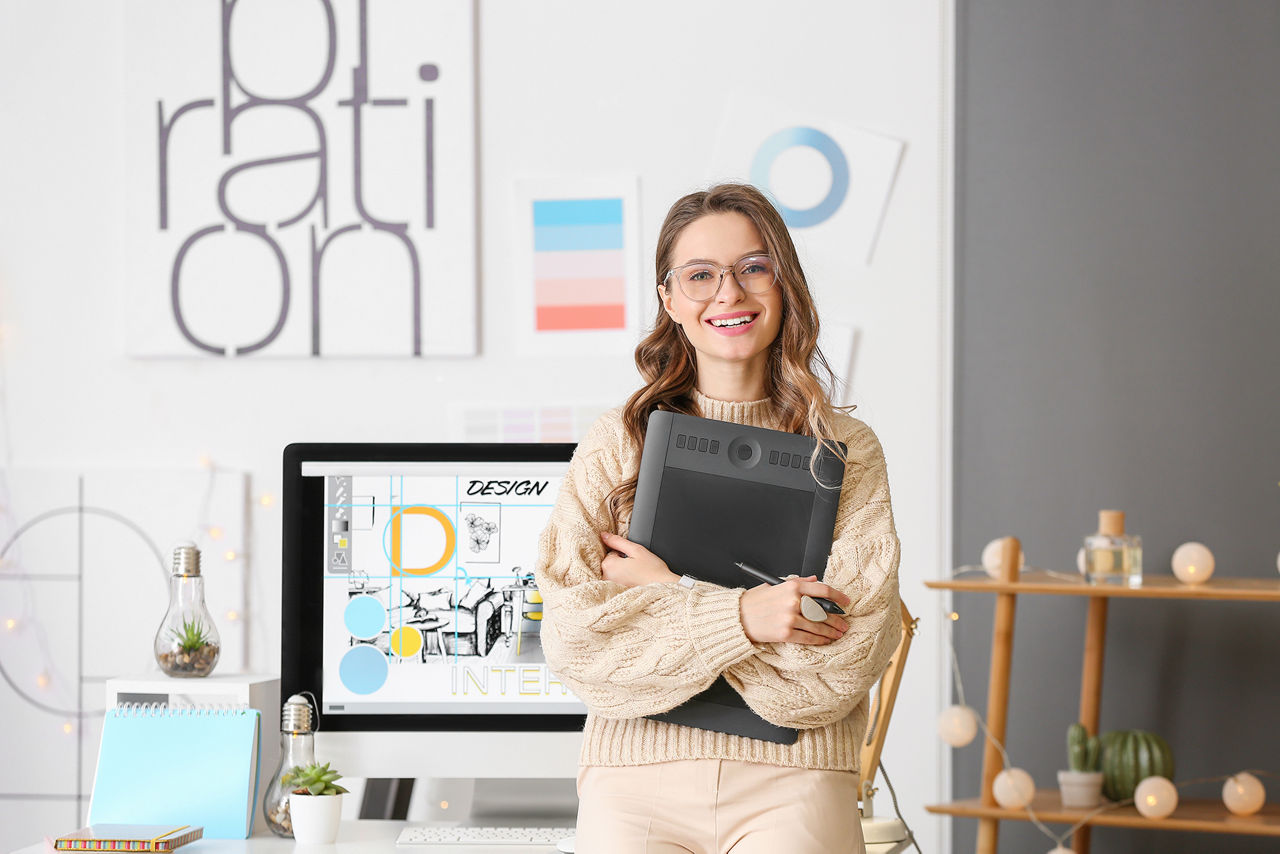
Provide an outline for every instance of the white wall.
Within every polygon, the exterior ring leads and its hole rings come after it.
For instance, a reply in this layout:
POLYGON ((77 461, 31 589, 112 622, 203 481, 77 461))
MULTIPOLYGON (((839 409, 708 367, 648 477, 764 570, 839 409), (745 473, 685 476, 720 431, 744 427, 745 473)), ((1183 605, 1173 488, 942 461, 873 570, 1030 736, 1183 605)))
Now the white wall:
MULTIPOLYGON (((626 352, 528 356, 516 351, 521 316, 511 310, 525 286, 510 251, 512 182, 531 175, 634 174, 640 179, 641 257, 649 264, 662 215, 676 196, 734 171, 714 160, 726 103, 778 105, 813 122, 866 128, 907 143, 872 264, 850 254, 838 215, 824 226, 794 231, 824 318, 861 330, 850 401, 883 438, 903 548, 902 589, 907 605, 922 619, 884 757, 925 850, 942 850, 942 829, 920 806, 947 796, 948 759, 934 744, 933 719, 943 700, 943 663, 937 642, 939 603, 920 584, 947 563, 949 507, 950 282, 949 253, 950 2, 802 3, 647 3, 628 7, 588 2, 482 3, 477 11, 481 266, 479 356, 447 359, 129 359, 119 314, 131 260, 119 251, 122 176, 117 123, 123 92, 122 3, 2 1, 0 19, 0 295, 5 469, 189 468, 205 454, 219 466, 250 473, 250 496, 279 495, 280 449, 292 441, 426 441, 454 439, 444 401, 614 405, 634 388, 638 378, 626 352)), ((247 553, 250 668, 275 669, 279 636, 279 507, 251 503, 247 553)), ((62 800, 0 799, 0 843, 18 844, 74 824, 74 778, 59 784, 62 800)), ((33 795, 17 771, 38 759, 41 746, 5 731, 0 793, 33 795)), ((6 537, 23 519, 0 516, 6 537)), ((162 545, 185 532, 155 531, 162 545)), ((787 167, 800 174, 814 165, 798 159, 787 167)), ((153 622, 151 611, 121 617, 153 622)))

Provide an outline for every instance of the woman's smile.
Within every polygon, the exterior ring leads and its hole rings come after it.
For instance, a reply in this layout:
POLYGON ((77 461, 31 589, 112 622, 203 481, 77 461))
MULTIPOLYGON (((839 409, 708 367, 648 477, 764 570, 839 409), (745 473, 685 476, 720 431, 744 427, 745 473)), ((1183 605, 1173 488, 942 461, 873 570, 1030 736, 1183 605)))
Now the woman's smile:
POLYGON ((727 313, 721 313, 704 319, 705 323, 711 326, 717 333, 727 336, 741 335, 752 329, 759 314, 757 311, 736 311, 727 313))

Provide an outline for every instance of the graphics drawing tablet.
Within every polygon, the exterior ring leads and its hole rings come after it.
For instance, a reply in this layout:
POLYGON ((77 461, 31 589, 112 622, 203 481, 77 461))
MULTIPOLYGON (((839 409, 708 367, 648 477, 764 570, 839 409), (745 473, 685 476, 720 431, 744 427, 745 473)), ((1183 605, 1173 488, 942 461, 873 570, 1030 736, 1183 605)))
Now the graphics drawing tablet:
MULTIPOLYGON (((817 461, 817 480, 809 465, 817 440, 795 434, 657 410, 649 418, 628 537, 661 557, 674 572, 726 587, 753 587, 759 583, 733 565, 741 561, 776 576, 823 575, 830 550, 845 465, 828 448, 821 448, 817 461)), ((798 731, 773 725, 756 715, 722 676, 709 688, 672 711, 650 716, 658 720, 786 744, 795 743, 798 731)))

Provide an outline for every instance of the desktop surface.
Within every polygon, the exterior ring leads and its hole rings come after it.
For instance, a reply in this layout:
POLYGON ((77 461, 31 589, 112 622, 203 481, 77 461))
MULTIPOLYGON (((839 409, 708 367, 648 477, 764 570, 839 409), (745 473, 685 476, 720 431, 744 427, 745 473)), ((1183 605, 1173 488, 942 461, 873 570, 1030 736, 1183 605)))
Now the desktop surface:
MULTIPOLYGON (((343 821, 337 841, 333 846, 303 846, 301 850, 322 850, 327 854, 392 854, 397 851, 401 854, 515 854, 558 854, 556 845, 492 846, 479 845, 435 846, 396 846, 396 840, 402 830, 408 827, 421 826, 422 822, 379 820, 343 821)), ((298 850, 298 844, 292 839, 267 835, 235 840, 205 838, 180 848, 179 852, 194 854, 281 854, 298 850)), ((18 851, 13 854, 46 854, 53 849, 41 842, 18 851)))

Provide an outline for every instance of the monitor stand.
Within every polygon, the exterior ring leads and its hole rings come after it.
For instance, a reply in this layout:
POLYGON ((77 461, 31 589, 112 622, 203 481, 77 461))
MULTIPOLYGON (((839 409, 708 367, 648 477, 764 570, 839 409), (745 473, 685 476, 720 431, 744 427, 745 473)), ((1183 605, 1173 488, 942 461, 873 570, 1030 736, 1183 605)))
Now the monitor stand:
POLYGON ((472 826, 570 827, 576 823, 577 807, 576 779, 566 778, 518 779, 486 778, 421 778, 415 784, 407 816, 410 821, 434 823, 443 822, 472 826))

